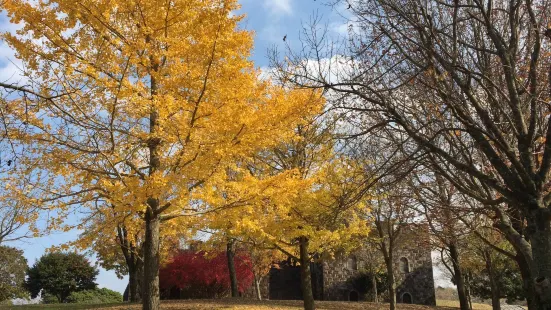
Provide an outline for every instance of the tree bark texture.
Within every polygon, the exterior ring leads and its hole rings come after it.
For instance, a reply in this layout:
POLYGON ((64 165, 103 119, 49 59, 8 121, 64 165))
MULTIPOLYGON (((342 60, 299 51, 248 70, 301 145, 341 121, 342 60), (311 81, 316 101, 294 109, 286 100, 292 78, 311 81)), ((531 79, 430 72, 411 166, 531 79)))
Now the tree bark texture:
POLYGON ((253 273, 254 277, 255 292, 256 294, 257 300, 262 300, 262 295, 261 291, 260 284, 262 280, 262 277, 258 277, 256 273, 253 273))
POLYGON ((160 220, 157 216, 153 216, 153 211, 147 210, 145 217, 145 222, 146 226, 144 248, 144 277, 142 302, 143 306, 143 310, 160 310, 160 305, 159 276, 160 240, 159 229, 160 231, 160 220))
POLYGON ((373 297, 372 301, 376 303, 378 303, 378 295, 377 278, 375 272, 373 272, 372 275, 372 291, 373 297))
POLYGON ((395 310, 396 308, 396 283, 394 271, 392 264, 392 256, 388 256, 388 259, 385 259, 386 268, 387 268, 388 279, 389 301, 389 309, 391 310, 395 310))
POLYGON ((543 208, 539 208, 532 212, 532 217, 528 219, 528 226, 530 241, 532 247, 533 267, 534 269, 532 274, 535 278, 533 279, 534 283, 536 304, 539 310, 546 310, 551 309, 551 231, 549 210, 543 208))
POLYGON ((301 284, 302 292, 304 304, 304 310, 314 310, 315 308, 313 293, 312 288, 311 272, 310 267, 310 257, 308 252, 309 240, 305 237, 301 237, 299 243, 300 241, 300 262, 301 284))
POLYGON ((236 240, 232 239, 228 241, 227 246, 226 255, 227 253, 228 266, 231 288, 231 296, 234 298, 239 297, 238 284, 238 283, 235 266, 235 241, 236 240))
POLYGON ((486 271, 490 280, 491 295, 492 303, 492 310, 501 310, 500 303, 500 292, 495 272, 495 268, 494 268, 491 254, 491 250, 487 249, 484 253, 485 263, 486 267, 486 271))
POLYGON ((457 247, 453 242, 449 246, 450 256, 452 263, 454 274, 455 283, 457 287, 458 296, 460 304, 460 310, 470 310, 469 302, 467 297, 465 283, 463 273, 460 267, 459 260, 459 255, 457 247))

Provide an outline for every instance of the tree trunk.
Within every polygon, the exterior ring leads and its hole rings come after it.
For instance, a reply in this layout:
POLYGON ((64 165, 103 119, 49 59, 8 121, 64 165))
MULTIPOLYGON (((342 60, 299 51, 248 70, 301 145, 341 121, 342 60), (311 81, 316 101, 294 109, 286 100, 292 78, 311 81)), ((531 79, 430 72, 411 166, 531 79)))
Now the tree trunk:
POLYGON ((491 253, 491 250, 485 248, 484 252, 484 256, 486 268, 490 282, 490 286, 492 299, 492 310, 501 310, 500 303, 500 293, 493 264, 491 253))
POLYGON ((502 212, 498 212, 500 221, 493 226, 498 228, 513 247, 516 253, 515 260, 519 268, 523 282, 523 286, 526 297, 527 305, 529 310, 538 310, 538 302, 536 296, 534 282, 533 270, 532 245, 525 239, 524 230, 524 221, 519 212, 514 209, 510 209, 517 213, 510 217, 508 213, 502 212))
POLYGON ((394 230, 393 227, 390 223, 384 224, 383 223, 379 215, 377 215, 375 222, 377 228, 378 234, 381 239, 379 246, 379 250, 380 250, 383 256, 387 271, 388 282, 389 298, 389 310, 396 310, 396 283, 394 270, 393 265, 393 261, 395 246, 395 241, 399 233, 399 229, 394 230), (384 230, 383 225, 387 225, 386 226, 387 233, 385 234, 384 230), (388 245, 385 240, 388 236, 388 245))
POLYGON ((465 275, 465 293, 467 297, 469 308, 471 310, 473 309, 472 303, 471 288, 471 283, 472 275, 470 271, 465 275))
POLYGON ((117 225, 117 235, 121 252, 123 254, 128 271, 129 278, 129 282, 125 290, 123 297, 123 301, 137 302, 141 301, 140 297, 141 293, 139 290, 139 284, 142 280, 141 257, 136 251, 137 249, 133 241, 129 240, 128 231, 124 225, 117 225))
POLYGON ((378 303, 378 295, 377 278, 375 272, 373 272, 372 275, 372 285, 373 301, 374 303, 378 303))
POLYGON ((148 209, 145 215, 145 223, 146 227, 144 245, 144 273, 143 294, 142 298, 143 304, 143 310, 160 310, 159 274, 160 240, 159 232, 160 228, 160 221, 158 217, 153 215, 152 209, 148 209))
POLYGON ((128 297, 130 302, 140 302, 142 294, 141 289, 141 285, 140 285, 143 281, 143 271, 142 264, 139 259, 136 255, 132 255, 133 263, 128 264, 129 276, 129 293, 128 297))
POLYGON ((258 300, 262 300, 262 295, 260 287, 260 282, 262 281, 262 277, 257 277, 256 273, 253 272, 254 279, 255 291, 257 299, 258 300))
POLYGON ((461 310, 470 310, 470 308, 466 291, 463 273, 460 267, 459 260, 459 255, 456 244, 452 242, 449 246, 450 256, 453 266, 455 283, 457 287, 458 296, 461 310))
POLYGON ((312 284, 310 266, 310 259, 308 251, 309 240, 305 237, 301 237, 299 243, 300 241, 300 261, 301 281, 301 285, 304 304, 304 310, 314 310, 315 308, 313 293, 312 288, 312 284))
POLYGON ((396 308, 396 284, 393 266, 392 263, 392 258, 390 255, 386 260, 385 258, 385 262, 387 269, 388 279, 389 301, 389 310, 395 310, 396 308))
POLYGON ((537 310, 538 308, 537 301, 535 296, 534 283, 532 275, 532 272, 530 268, 530 263, 526 260, 526 256, 517 249, 516 248, 517 252, 515 258, 520 271, 523 282, 524 293, 525 293, 528 310, 537 310))
MULTIPOLYGON (((138 287, 139 301, 141 302, 144 295, 144 264, 143 260, 139 260, 137 261, 138 287)), ((141 251, 142 258, 143 256, 143 252, 144 248, 142 246, 141 251)))
POLYGON ((137 302, 139 301, 138 282, 138 276, 136 268, 133 266, 128 266, 129 268, 129 293, 128 297, 130 302, 137 302))
MULTIPOLYGON (((160 304, 159 274, 160 260, 160 215, 156 212, 159 212, 160 203, 158 197, 148 197, 146 202, 147 206, 144 222, 145 222, 144 256, 144 270, 142 294, 142 300, 143 310, 160 310, 160 304)), ((149 129, 150 137, 147 145, 149 150, 149 177, 153 176, 157 173, 161 166, 161 159, 159 147, 161 140, 158 136, 158 120, 159 114, 154 105, 152 103, 149 118, 149 129)), ((157 81, 155 75, 150 75, 150 93, 153 99, 157 94, 157 81)), ((157 58, 150 56, 149 59, 151 62, 153 71, 158 72, 160 63, 157 58)), ((145 40, 149 42, 149 37, 145 40)))
POLYGON ((540 310, 546 309, 551 309, 551 229, 549 216, 547 210, 542 210, 542 208, 538 208, 534 213, 529 225, 532 229, 530 237, 532 248, 533 261, 535 280, 535 285, 536 301, 540 310))
POLYGON ((228 267, 231 285, 231 296, 235 298, 235 297, 239 297, 238 284, 235 266, 235 241, 236 240, 232 239, 228 241, 227 246, 227 252, 226 250, 227 255, 228 267))

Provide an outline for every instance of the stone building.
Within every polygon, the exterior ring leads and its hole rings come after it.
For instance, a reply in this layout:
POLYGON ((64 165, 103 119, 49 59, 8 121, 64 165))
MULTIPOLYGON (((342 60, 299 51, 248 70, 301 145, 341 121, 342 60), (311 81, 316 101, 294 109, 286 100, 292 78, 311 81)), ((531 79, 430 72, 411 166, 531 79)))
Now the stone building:
MULTIPOLYGON (((393 261, 397 287, 396 292, 397 303, 408 303, 430 305, 436 305, 431 252, 429 241, 428 228, 423 226, 408 226, 403 228, 396 244, 393 261)), ((311 264, 313 289, 314 297, 319 300, 330 300, 359 301, 368 299, 366 292, 361 290, 361 284, 356 281, 365 265, 366 256, 365 249, 361 249, 346 257, 339 257, 330 261, 324 261, 311 264)), ((298 266, 289 260, 273 268, 270 272, 269 278, 263 290, 269 299, 302 299, 302 294, 300 286, 300 271, 298 266)))

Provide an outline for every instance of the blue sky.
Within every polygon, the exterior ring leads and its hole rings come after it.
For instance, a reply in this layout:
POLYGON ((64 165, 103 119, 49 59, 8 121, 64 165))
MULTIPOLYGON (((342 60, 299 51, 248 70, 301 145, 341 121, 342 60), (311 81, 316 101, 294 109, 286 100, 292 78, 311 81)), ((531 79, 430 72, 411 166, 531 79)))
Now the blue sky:
MULTIPOLYGON (((345 12, 342 7, 336 9, 326 5, 324 0, 240 0, 242 7, 238 13, 247 15, 242 23, 242 27, 255 32, 255 46, 252 57, 257 67, 267 67, 269 63, 267 53, 270 48, 276 47, 282 50, 284 46, 283 37, 287 36, 286 42, 292 47, 299 47, 299 34, 303 23, 307 23, 311 16, 315 14, 322 17, 332 35, 342 34, 346 29, 346 24, 340 13, 345 12)), ((78 232, 54 233, 46 236, 8 244, 23 249, 30 266, 48 249, 54 245, 58 245, 76 239, 78 232)), ((14 83, 20 82, 17 72, 20 63, 6 45, 0 42, 0 82, 8 81, 14 83)), ((127 279, 118 279, 114 272, 101 269, 97 281, 99 286, 123 292, 127 283, 127 279)), ((9 24, 4 15, 0 15, 0 29, 7 30, 15 30, 15 26, 9 24)))
POLYGON ((337 35, 346 33, 346 22, 342 15, 346 14, 346 10, 343 6, 333 7, 325 4, 330 1, 322 0, 241 0, 242 9, 239 11, 247 14, 241 26, 255 32, 255 47, 252 57, 257 66, 264 67, 268 65, 267 50, 276 46, 282 50, 284 46, 283 37, 287 36, 286 42, 292 47, 298 48, 300 44, 299 34, 304 23, 308 23, 312 16, 316 15, 322 18, 322 22, 327 25, 328 30, 331 35, 337 35))

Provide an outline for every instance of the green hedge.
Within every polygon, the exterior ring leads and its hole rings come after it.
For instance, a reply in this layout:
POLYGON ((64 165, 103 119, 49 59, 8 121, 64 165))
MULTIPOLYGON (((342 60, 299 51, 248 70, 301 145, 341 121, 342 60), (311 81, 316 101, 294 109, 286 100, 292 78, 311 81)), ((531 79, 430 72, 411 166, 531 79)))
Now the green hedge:
POLYGON ((118 292, 105 288, 96 289, 73 292, 67 299, 67 303, 91 304, 112 303, 116 303, 124 301, 122 295, 118 292))

